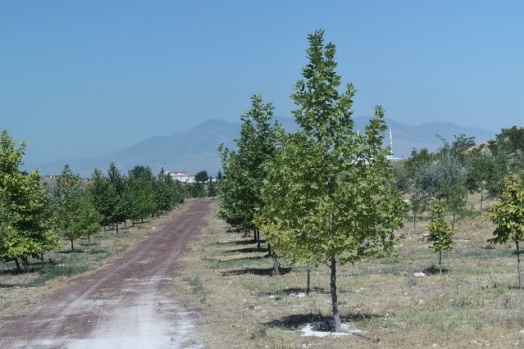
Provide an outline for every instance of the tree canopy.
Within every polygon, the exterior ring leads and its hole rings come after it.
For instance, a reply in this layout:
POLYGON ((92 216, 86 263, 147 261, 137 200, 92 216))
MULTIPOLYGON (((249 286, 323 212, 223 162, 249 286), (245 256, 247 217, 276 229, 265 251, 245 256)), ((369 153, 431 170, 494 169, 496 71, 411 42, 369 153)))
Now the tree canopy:
POLYGON ((20 261, 25 262, 31 257, 37 257, 46 251, 52 250, 58 246, 57 234, 53 229, 53 225, 50 206, 50 196, 46 189, 40 182, 40 175, 38 170, 26 175, 20 171, 25 147, 24 143, 18 145, 5 129, 0 136, 0 258, 7 261, 15 261, 18 270, 21 270, 20 261))

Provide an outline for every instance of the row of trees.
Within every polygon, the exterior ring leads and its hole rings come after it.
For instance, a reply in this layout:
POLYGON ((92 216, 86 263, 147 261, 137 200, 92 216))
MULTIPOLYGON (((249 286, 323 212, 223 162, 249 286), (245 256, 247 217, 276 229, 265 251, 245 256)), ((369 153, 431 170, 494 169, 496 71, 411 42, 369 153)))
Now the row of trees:
POLYGON ((483 211, 486 195, 492 198, 497 198, 502 194, 504 178, 510 173, 524 179, 524 128, 514 126, 508 129, 502 129, 495 139, 480 145, 476 145, 474 137, 468 137, 462 133, 449 143, 443 139, 443 146, 433 153, 424 148, 420 150, 413 149, 410 156, 405 162, 399 163, 396 169, 397 188, 404 195, 409 196, 414 230, 418 217, 431 209, 431 202, 440 201, 451 215, 451 222, 452 228, 458 218, 466 216, 474 211, 467 200, 469 194, 480 193, 479 212, 483 211))
POLYGON ((303 79, 296 83, 292 97, 297 107, 293 113, 300 128, 296 133, 286 133, 278 123, 272 123, 273 109, 272 103, 264 103, 260 95, 253 95, 250 109, 241 117, 242 127, 235 151, 219 146, 225 178, 220 183, 221 204, 219 213, 234 230, 253 233, 258 242, 262 231, 271 247, 270 254, 276 258, 276 251, 297 263, 312 265, 325 264, 331 269, 330 284, 335 330, 340 330, 336 285, 337 265, 357 262, 366 258, 388 256, 397 241, 394 231, 400 227, 407 212, 411 213, 415 231, 418 217, 430 211, 429 233, 424 238, 439 255, 439 267, 442 271, 442 251, 452 249, 456 220, 475 211, 468 202, 468 194, 479 192, 481 213, 485 194, 501 200, 489 210, 493 222, 498 226, 490 243, 516 242, 520 285, 521 277, 519 242, 524 240, 523 186, 524 170, 524 128, 505 129, 492 141, 477 147, 473 137, 459 135, 450 143, 443 139, 441 148, 432 153, 425 149, 413 150, 409 159, 394 164, 388 161, 389 150, 382 145, 385 132, 384 111, 379 105, 363 134, 354 130, 351 109, 355 88, 349 83, 343 92, 339 92, 341 80, 335 71, 335 44, 323 42, 323 30, 309 35, 308 64, 302 71, 303 79))
POLYGON ((335 330, 339 331, 341 324, 338 308, 336 278, 338 265, 355 262, 373 256, 384 256, 391 252, 396 239, 393 231, 401 226, 405 204, 397 192, 393 170, 387 159, 389 152, 381 146, 386 128, 383 108, 376 107, 374 116, 362 134, 358 132, 351 117, 352 100, 355 90, 349 83, 343 93, 338 91, 342 79, 336 74, 335 44, 324 44, 322 30, 308 36, 310 47, 306 52, 310 62, 302 71, 303 79, 296 83, 292 97, 297 107, 294 114, 300 129, 294 133, 285 133, 278 124, 270 124, 273 108, 270 103, 264 104, 260 95, 253 96, 251 109, 242 116, 242 127, 236 151, 220 148, 225 179, 220 184, 221 202, 220 215, 238 231, 263 231, 272 248, 295 262, 311 265, 325 264, 331 269, 330 284, 335 330))
POLYGON ((60 237, 69 241, 72 250, 74 250, 74 242, 81 238, 89 238, 103 227, 114 227, 118 233, 118 225, 129 221, 133 224, 154 215, 171 209, 183 201, 189 191, 183 184, 174 180, 162 170, 158 175, 154 175, 149 167, 137 166, 128 172, 127 176, 120 173, 114 163, 110 165, 106 176, 97 168, 90 179, 83 180, 66 165, 56 180, 44 184, 38 170, 28 174, 20 170, 26 145, 23 141, 19 146, 5 129, 0 136, 0 259, 7 261, 14 261, 17 269, 21 271, 21 264, 27 263, 30 258, 42 258, 46 251, 54 250, 60 247, 60 237))

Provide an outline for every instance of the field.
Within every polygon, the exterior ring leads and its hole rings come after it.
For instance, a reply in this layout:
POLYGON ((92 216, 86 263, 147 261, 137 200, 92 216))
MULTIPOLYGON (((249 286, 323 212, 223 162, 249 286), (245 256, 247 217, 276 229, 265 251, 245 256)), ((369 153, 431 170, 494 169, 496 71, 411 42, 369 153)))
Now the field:
MULTIPOLYGON (((291 265, 282 258, 281 275, 272 275, 272 260, 267 257, 266 244, 259 252, 250 238, 228 232, 225 223, 216 217, 219 202, 215 199, 213 213, 204 219, 202 233, 191 242, 190 249, 181 257, 178 275, 173 284, 175 297, 195 314, 194 325, 202 348, 394 348, 467 348, 484 347, 499 348, 524 347, 524 314, 523 291, 518 290, 515 246, 511 244, 492 246, 486 242, 494 228, 486 213, 458 221, 453 251, 443 253, 444 272, 440 274, 437 267, 437 257, 420 238, 427 232, 427 221, 418 222, 416 231, 409 222, 398 234, 404 234, 404 240, 397 246, 395 255, 389 258, 364 262, 339 268, 338 281, 340 310, 347 327, 354 330, 355 334, 337 335, 321 332, 305 334, 302 329, 312 323, 323 323, 330 320, 329 269, 323 265, 313 269, 311 275, 312 295, 305 296, 306 266, 291 265), (425 277, 414 277, 415 272, 425 272, 425 277)), ((12 274, 13 265, 0 264, 0 318, 6 319, 25 312, 48 294, 68 283, 72 276, 79 273, 88 273, 115 258, 125 249, 135 245, 162 224, 181 212, 177 208, 170 214, 131 228, 122 229, 120 233, 102 232, 93 240, 94 245, 78 244, 79 250, 71 254, 67 249, 48 255, 43 269, 36 260, 24 274, 12 274)))
POLYGON ((516 288, 518 284, 515 249, 513 244, 491 246, 486 242, 494 228, 486 213, 458 221, 453 252, 443 252, 443 273, 439 274, 437 254, 431 252, 421 238, 427 231, 427 222, 420 222, 415 231, 409 222, 398 234, 405 234, 405 239, 397 246, 395 255, 389 258, 344 266, 339 269, 338 280, 340 311, 350 329, 362 331, 356 334, 336 335, 323 332, 324 337, 306 336, 301 330, 310 323, 322 323, 330 320, 329 269, 322 265, 311 272, 312 295, 305 297, 306 267, 290 265, 282 260, 282 275, 272 276, 272 263, 265 250, 259 251, 249 237, 227 232, 227 226, 216 217, 207 217, 203 233, 184 257, 176 293, 188 307, 198 311, 201 317, 195 322, 205 348, 444 348, 465 348, 484 347, 501 348, 524 347, 524 293, 516 288), (425 277, 414 277, 415 272, 423 272, 425 277))

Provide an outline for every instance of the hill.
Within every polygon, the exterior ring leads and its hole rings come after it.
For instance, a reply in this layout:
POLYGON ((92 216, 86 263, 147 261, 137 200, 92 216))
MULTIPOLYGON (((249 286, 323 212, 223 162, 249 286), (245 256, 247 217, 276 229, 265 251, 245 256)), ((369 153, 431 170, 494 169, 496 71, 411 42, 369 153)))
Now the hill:
MULTIPOLYGON (((234 123, 216 119, 211 119, 195 127, 169 136, 162 137, 158 136, 146 139, 128 148, 107 155, 97 159, 65 159, 37 165, 28 165, 24 167, 27 171, 37 168, 45 175, 58 175, 67 163, 75 173, 79 173, 83 177, 90 177, 94 169, 98 168, 105 172, 113 160, 123 174, 137 165, 150 166, 156 174, 160 169, 171 170, 184 170, 189 173, 194 173, 204 169, 213 176, 221 167, 219 154, 217 148, 220 143, 224 143, 228 148, 234 148, 233 140, 239 136, 240 123, 234 123)), ((494 132, 472 127, 463 127, 450 123, 429 123, 416 126, 402 123, 389 119, 385 119, 393 135, 393 150, 396 157, 409 157, 413 148, 419 149, 426 148, 431 151, 436 150, 443 143, 435 136, 438 135, 450 141, 454 140, 452 136, 463 134, 474 137, 477 143, 484 142, 495 137, 494 132)), ((295 131, 297 127, 292 118, 277 117, 287 131, 295 131)), ((355 118, 355 129, 363 131, 369 118, 365 117, 355 118)))

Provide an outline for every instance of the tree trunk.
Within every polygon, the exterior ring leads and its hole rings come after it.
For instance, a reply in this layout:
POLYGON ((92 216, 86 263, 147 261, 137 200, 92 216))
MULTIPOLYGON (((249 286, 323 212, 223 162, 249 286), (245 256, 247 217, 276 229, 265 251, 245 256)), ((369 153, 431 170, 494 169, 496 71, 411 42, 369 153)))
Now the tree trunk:
POLYGON ((309 296, 311 291, 310 283, 310 279, 311 267, 309 263, 307 265, 307 280, 306 291, 306 295, 309 296))
POLYGON ((256 229, 257 241, 257 249, 259 252, 261 248, 260 235, 260 230, 258 229, 256 229))
POLYGON ((22 271, 20 264, 18 260, 18 258, 14 258, 14 260, 16 267, 18 273, 21 273, 22 271))
POLYGON ((442 273, 442 250, 439 250, 439 271, 441 275, 442 273))
POLYGON ((71 251, 74 252, 74 239, 72 238, 70 239, 71 251))
POLYGON ((332 302, 332 308, 334 320, 334 332, 341 332, 341 321, 338 306, 337 294, 336 277, 336 258, 331 256, 331 266, 330 287, 332 302))
POLYGON ((272 251, 271 255, 273 262, 273 274, 275 275, 279 275, 280 273, 278 258, 278 256, 276 252, 274 251, 272 251))
POLYGON ((481 187, 480 194, 480 212, 484 211, 483 210, 483 190, 481 187))
POLYGON ((413 228, 415 232, 416 230, 416 215, 417 214, 413 213, 413 228))
POLYGON ((519 241, 517 239, 516 244, 517 260, 518 274, 518 278, 519 290, 522 290, 522 273, 520 259, 519 241))
POLYGON ((118 223, 115 223, 115 230, 118 235, 119 231, 118 223))

